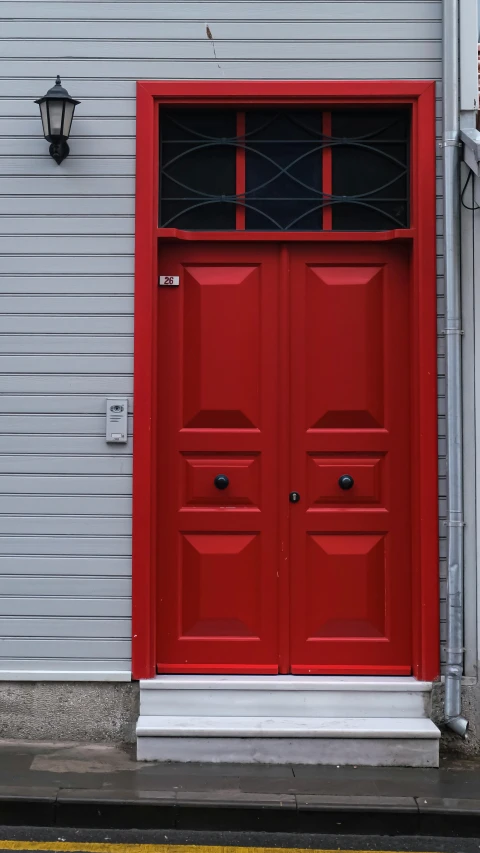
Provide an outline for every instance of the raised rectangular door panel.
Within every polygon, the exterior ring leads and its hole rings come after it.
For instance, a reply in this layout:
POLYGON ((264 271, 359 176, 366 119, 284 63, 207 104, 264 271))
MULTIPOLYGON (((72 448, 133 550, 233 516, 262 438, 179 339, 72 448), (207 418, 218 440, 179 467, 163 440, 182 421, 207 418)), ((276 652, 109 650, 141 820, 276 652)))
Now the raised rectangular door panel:
POLYGON ((180 286, 159 288, 158 406, 160 428, 158 438, 158 670, 162 672, 276 672, 278 667, 276 602, 279 540, 277 518, 278 300, 277 287, 278 249, 257 244, 248 247, 176 244, 159 246, 159 274, 179 276, 180 286))
POLYGON ((327 506, 346 506, 379 505, 382 498, 382 483, 383 455, 340 454, 311 455, 307 456, 307 484, 308 488, 307 497, 308 506, 316 505, 327 506), (347 489, 339 489, 339 480, 346 476, 351 476, 354 481, 354 487, 347 489))
POLYGON ((305 633, 309 641, 319 639, 356 639, 361 640, 385 637, 386 627, 385 590, 385 537, 381 534, 362 534, 345 535, 331 534, 308 534, 306 548, 307 562, 306 566, 308 595, 307 604, 307 621, 305 633))
MULTIPOLYGON (((305 337, 305 366, 307 425, 310 430, 334 428, 334 429, 377 428, 383 425, 384 397, 384 340, 379 331, 383 328, 384 278, 382 264, 346 266, 340 261, 328 267, 322 260, 327 251, 320 254, 318 266, 304 261, 305 337)), ((301 299, 297 280, 291 296, 296 303, 301 299)))
POLYGON ((261 352, 261 269, 258 265, 212 264, 204 266, 183 263, 182 288, 184 297, 183 332, 183 428, 226 429, 259 429, 261 405, 259 379, 261 352))
POLYGON ((205 533, 183 534, 181 545, 180 592, 182 600, 181 636, 200 639, 241 637, 258 640, 262 631, 260 605, 261 601, 261 578, 262 574, 260 533, 205 533))
POLYGON ((261 453, 230 454, 226 453, 196 454, 183 454, 183 470, 182 481, 183 495, 181 502, 183 506, 230 506, 246 506, 260 510, 260 495, 261 453), (222 473, 229 481, 229 486, 223 490, 216 487, 214 481, 220 469, 222 473))
POLYGON ((290 293, 292 354, 291 361, 291 488, 300 493, 301 501, 291 506, 291 668, 294 673, 407 673, 411 670, 411 551, 409 270, 407 252, 397 247, 343 244, 340 249, 333 246, 292 246, 290 253, 291 288, 290 293), (351 478, 343 489, 340 482, 343 475, 351 478))

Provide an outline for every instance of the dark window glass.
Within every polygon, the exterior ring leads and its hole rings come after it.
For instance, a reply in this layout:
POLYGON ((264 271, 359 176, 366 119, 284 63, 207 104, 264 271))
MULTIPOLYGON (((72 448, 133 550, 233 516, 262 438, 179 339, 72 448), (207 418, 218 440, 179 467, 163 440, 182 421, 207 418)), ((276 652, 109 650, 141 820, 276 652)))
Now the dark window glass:
POLYGON ((172 110, 161 110, 160 117, 161 161, 160 182, 160 225, 164 227, 175 227, 187 230, 235 230, 235 210, 236 112, 232 110, 172 110))
POLYGON ((372 231, 409 227, 409 158, 410 114, 408 109, 353 108, 332 108, 330 117, 331 135, 322 135, 323 114, 320 109, 276 110, 250 109, 245 112, 245 135, 237 137, 237 111, 229 109, 162 109, 160 115, 160 225, 190 230, 234 230, 245 222, 245 230, 320 231, 325 224, 337 231, 372 231), (236 186, 245 186, 245 193, 237 197, 236 186), (244 216, 237 218, 238 211, 244 211, 244 216), (329 149, 332 157, 323 157, 329 149))
POLYGON ((359 108, 346 110, 332 111, 332 219, 334 230, 386 230, 398 227, 408 227, 409 221, 409 112, 405 110, 371 110, 359 108))
POLYGON ((245 217, 247 230, 322 230, 322 115, 319 110, 303 111, 259 111, 246 112, 246 174, 245 217))

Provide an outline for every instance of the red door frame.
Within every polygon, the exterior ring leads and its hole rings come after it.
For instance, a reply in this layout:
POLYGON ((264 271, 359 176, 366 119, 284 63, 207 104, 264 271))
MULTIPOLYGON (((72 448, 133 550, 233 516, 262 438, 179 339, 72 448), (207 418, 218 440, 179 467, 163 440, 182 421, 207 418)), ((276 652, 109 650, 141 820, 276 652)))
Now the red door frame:
POLYGON ((437 475, 436 253, 435 204, 435 84, 430 81, 154 81, 137 83, 136 238, 135 271, 134 374, 135 427, 133 451, 133 540, 132 673, 135 680, 155 677, 156 525, 156 392, 157 296, 156 265, 158 241, 163 238, 192 240, 361 241, 409 241, 412 247, 412 425, 412 470, 417 472, 412 489, 412 567, 413 675, 420 680, 433 680, 439 673, 438 522, 437 475), (412 117, 411 228, 381 232, 351 233, 333 232, 183 232, 175 228, 158 229, 158 148, 159 109, 162 104, 327 106, 344 103, 368 105, 411 105, 412 117))

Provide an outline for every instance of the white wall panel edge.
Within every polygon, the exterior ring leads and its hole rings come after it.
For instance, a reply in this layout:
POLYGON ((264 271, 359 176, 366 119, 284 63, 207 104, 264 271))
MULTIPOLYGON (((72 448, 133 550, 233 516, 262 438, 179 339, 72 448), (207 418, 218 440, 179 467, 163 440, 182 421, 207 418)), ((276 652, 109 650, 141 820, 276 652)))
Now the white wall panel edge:
POLYGON ((50 671, 46 669, 30 670, 3 670, 0 664, 0 681, 49 681, 106 682, 130 682, 132 679, 130 671, 119 671, 115 670, 97 671, 77 671, 73 670, 57 671, 50 671))
MULTIPOLYGON (((463 330, 462 351, 463 416, 464 502, 465 527, 464 532, 464 630, 465 634, 464 641, 465 650, 464 665, 466 676, 472 676, 476 674, 478 656, 477 651, 477 540, 475 519, 476 505, 476 477, 475 473, 476 447, 475 425, 476 417, 476 400, 478 396, 475 390, 476 373, 475 358, 475 306, 474 283, 475 279, 473 243, 474 239, 474 232, 471 212, 461 207, 461 265, 463 330)), ((462 187, 467 175, 467 168, 463 167, 461 175, 462 187)))

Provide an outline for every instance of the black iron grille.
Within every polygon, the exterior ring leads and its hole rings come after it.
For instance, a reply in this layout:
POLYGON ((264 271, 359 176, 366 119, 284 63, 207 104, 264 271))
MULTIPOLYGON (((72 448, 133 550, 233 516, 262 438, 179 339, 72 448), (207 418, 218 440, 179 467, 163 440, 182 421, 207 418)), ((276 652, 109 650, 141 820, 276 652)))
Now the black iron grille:
POLYGON ((409 227, 409 165, 410 115, 407 109, 358 109, 304 110, 162 109, 160 115, 160 226, 189 230, 308 231, 330 230, 355 231, 374 231, 409 227))

